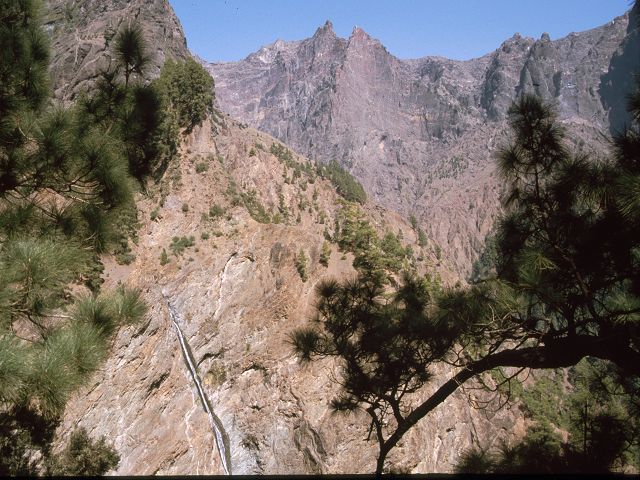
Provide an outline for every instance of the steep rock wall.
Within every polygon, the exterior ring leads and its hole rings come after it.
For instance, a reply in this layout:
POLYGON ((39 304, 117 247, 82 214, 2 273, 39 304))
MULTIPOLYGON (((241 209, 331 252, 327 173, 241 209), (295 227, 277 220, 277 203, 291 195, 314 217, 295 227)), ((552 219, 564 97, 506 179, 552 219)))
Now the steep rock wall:
POLYGON ((624 124, 625 98, 633 84, 632 73, 640 67, 637 8, 601 27, 552 41, 547 34, 536 40, 515 35, 494 52, 470 61, 452 61, 438 56, 406 61, 395 58, 376 40, 357 27, 346 41, 337 37, 328 22, 309 39, 293 42, 276 41, 239 62, 206 64, 217 83, 219 105, 236 118, 273 135, 309 157, 324 162, 336 159, 360 180, 374 200, 407 216, 413 213, 461 274, 466 276, 500 210, 499 197, 502 183, 495 176, 493 156, 496 148, 505 142, 505 117, 511 103, 519 93, 536 93, 557 106, 572 143, 600 155, 608 149, 607 134, 624 124))

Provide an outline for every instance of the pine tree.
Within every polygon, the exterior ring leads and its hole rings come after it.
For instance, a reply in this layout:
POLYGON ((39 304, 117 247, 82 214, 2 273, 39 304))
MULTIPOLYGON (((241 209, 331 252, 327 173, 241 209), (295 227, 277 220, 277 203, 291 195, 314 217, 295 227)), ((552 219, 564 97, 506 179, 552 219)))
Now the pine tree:
POLYGON ((67 447, 59 454, 53 457, 48 463, 48 474, 52 475, 77 476, 101 476, 117 466, 119 462, 119 456, 115 450, 107 445, 104 437, 97 441, 92 441, 85 430, 80 427, 71 434, 67 447))
POLYGON ((331 253, 331 248, 329 242, 325 240, 323 243, 320 258, 320 262, 323 266, 328 267, 329 262, 331 253))
MULTIPOLYGON (((496 237, 497 264, 494 276, 468 288, 456 287, 438 291, 409 275, 393 288, 384 275, 372 275, 378 263, 369 250, 377 244, 373 235, 364 235, 364 223, 351 218, 341 224, 340 246, 351 246, 363 263, 357 267, 362 274, 356 280, 342 283, 326 282, 318 286, 318 314, 312 326, 294 332, 291 340, 302 361, 331 355, 342 361, 341 393, 331 404, 337 411, 351 411, 360 408, 367 412, 380 449, 375 473, 382 474, 387 454, 411 428, 472 377, 482 382, 485 372, 508 366, 516 370, 569 367, 587 356, 612 363, 619 375, 636 385, 640 374, 640 216, 636 207, 640 202, 640 91, 630 104, 636 124, 616 139, 613 158, 605 163, 572 154, 563 143, 565 134, 551 107, 532 96, 523 96, 509 111, 514 140, 499 152, 498 165, 509 190, 505 205, 506 212, 498 227, 496 237), (431 371, 438 363, 455 366, 458 372, 418 406, 405 399, 433 379, 431 371)), ((537 431, 535 438, 509 454, 526 457, 535 452, 548 452, 553 439, 537 431)), ((613 459, 614 442, 599 447, 602 461, 613 459)), ((620 432, 617 422, 602 416, 598 429, 610 428, 620 432)), ((478 465, 487 459, 476 454, 470 459, 478 465)), ((392 252, 394 244, 389 237, 387 245, 392 252)), ((500 382, 501 386, 513 380, 512 376, 500 382)))
POLYGON ((303 249, 300 249, 299 253, 295 258, 295 265, 298 272, 303 282, 304 282, 308 279, 307 264, 307 257, 303 249))
POLYGON ((214 82, 212 77, 202 66, 192 59, 188 59, 183 62, 176 62, 169 60, 164 64, 159 78, 155 83, 162 95, 171 115, 175 117, 174 121, 180 128, 184 128, 187 133, 204 120, 207 114, 213 110, 214 90, 214 82))
MULTIPOLYGON (((50 103, 47 76, 48 48, 38 15, 38 4, 34 1, 0 0, 0 451, 0 474, 32 474, 41 472, 41 463, 33 461, 35 450, 47 458, 56 422, 72 392, 83 384, 106 356, 110 336, 119 326, 136 322, 143 316, 146 308, 138 293, 124 288, 110 294, 94 294, 74 301, 69 292, 69 285, 95 273, 97 253, 104 252, 114 237, 110 225, 123 209, 132 206, 131 145, 140 146, 139 138, 128 138, 122 133, 137 131, 132 127, 143 124, 135 109, 125 109, 130 128, 126 129, 106 117, 122 97, 138 99, 138 92, 115 82, 87 97, 82 107, 61 108, 50 103), (17 441, 5 441, 7 434, 17 441)), ((140 63, 136 53, 134 62, 124 65, 130 83, 132 74, 139 72, 140 63)))
POLYGON ((175 152, 175 132, 170 128, 161 96, 157 87, 145 81, 143 74, 150 61, 148 50, 139 23, 125 24, 114 38, 114 61, 100 74, 94 91, 84 93, 79 102, 79 114, 84 125, 99 125, 120 142, 119 149, 128 161, 128 172, 143 186, 146 178, 158 170, 163 171, 169 159, 175 152))

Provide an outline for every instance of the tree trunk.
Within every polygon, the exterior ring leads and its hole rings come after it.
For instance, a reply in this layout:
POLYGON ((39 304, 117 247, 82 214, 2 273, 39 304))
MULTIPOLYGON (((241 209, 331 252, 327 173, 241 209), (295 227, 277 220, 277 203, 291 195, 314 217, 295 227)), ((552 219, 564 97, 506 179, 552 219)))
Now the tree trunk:
POLYGON ((376 468, 376 475, 381 475, 386 457, 390 450, 395 446, 405 433, 473 376, 498 367, 523 367, 536 369, 551 368, 562 368, 574 365, 587 355, 611 361, 632 375, 640 376, 640 354, 634 350, 609 343, 596 337, 586 335, 557 340, 547 345, 502 351, 483 358, 466 366, 420 405, 412 411, 381 446, 376 468))

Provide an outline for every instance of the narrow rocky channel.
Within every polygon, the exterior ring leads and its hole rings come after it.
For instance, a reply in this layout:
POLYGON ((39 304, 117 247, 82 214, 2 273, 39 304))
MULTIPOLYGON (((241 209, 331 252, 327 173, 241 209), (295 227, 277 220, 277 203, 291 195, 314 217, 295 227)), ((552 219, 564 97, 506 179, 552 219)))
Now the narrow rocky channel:
POLYGON ((229 438, 219 417, 214 412, 210 400, 205 391, 202 385, 191 349, 178 323, 178 316, 173 306, 163 292, 163 296, 166 301, 171 320, 175 328, 185 363, 195 386, 204 409, 208 416, 214 434, 216 447, 219 454, 224 471, 228 475, 232 474, 230 445, 229 438))

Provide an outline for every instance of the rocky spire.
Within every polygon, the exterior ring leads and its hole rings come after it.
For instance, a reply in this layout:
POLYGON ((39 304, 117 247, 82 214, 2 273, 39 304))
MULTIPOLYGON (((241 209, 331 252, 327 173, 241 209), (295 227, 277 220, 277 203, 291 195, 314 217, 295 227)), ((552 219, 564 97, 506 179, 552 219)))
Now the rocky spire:
POLYGON ((331 21, 327 19, 323 26, 319 27, 314 34, 313 38, 327 36, 333 37, 337 37, 333 29, 333 25, 331 21))

